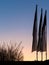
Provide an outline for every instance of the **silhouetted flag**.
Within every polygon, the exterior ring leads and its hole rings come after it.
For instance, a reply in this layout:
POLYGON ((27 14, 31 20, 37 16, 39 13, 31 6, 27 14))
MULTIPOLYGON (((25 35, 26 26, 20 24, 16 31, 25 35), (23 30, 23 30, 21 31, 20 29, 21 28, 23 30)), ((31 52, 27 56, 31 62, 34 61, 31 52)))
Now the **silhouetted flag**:
POLYGON ((33 31, 33 37, 32 48, 32 52, 37 50, 37 6, 36 4, 36 8, 34 20, 33 31))
POLYGON ((41 13, 40 20, 39 27, 39 31, 38 40, 37 51, 40 51, 40 47, 42 42, 41 43, 42 37, 42 7, 41 9, 41 13))
POLYGON ((47 45, 47 24, 46 15, 47 11, 45 11, 44 21, 42 29, 42 40, 41 47, 41 51, 46 51, 47 45))

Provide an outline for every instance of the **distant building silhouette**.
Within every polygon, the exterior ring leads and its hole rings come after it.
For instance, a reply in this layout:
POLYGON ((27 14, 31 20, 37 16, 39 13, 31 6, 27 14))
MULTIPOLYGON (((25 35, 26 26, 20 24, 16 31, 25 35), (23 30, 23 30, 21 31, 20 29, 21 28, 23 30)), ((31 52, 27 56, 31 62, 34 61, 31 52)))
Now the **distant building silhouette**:
POLYGON ((42 40, 41 47, 41 51, 46 51, 47 42, 46 38, 47 40, 47 25, 46 21, 47 23, 46 18, 46 12, 45 10, 44 20, 42 30, 42 40))
POLYGON ((40 18, 39 29, 38 40, 37 51, 38 51, 42 50, 40 48, 42 41, 42 20, 43 16, 42 18, 43 10, 41 8, 41 14, 40 18))
POLYGON ((32 47, 32 52, 37 50, 37 4, 36 7, 34 20, 33 31, 33 36, 32 34, 33 38, 32 47))
POLYGON ((34 19, 33 32, 33 37, 32 48, 32 52, 35 51, 37 52, 36 55, 36 59, 38 60, 38 51, 42 52, 41 53, 41 60, 43 60, 43 53, 45 50, 46 54, 46 61, 47 59, 47 11, 45 9, 44 21, 41 19, 43 19, 42 15, 44 14, 42 13, 43 11, 41 7, 41 11, 40 22, 39 27, 39 31, 38 40, 37 37, 37 31, 38 33, 37 28, 38 28, 37 25, 38 24, 37 21, 38 23, 37 18, 37 4, 36 6, 35 15, 34 19), (43 24, 42 25, 42 23, 43 23, 43 24), (38 44, 37 45, 37 43, 38 43, 38 44))

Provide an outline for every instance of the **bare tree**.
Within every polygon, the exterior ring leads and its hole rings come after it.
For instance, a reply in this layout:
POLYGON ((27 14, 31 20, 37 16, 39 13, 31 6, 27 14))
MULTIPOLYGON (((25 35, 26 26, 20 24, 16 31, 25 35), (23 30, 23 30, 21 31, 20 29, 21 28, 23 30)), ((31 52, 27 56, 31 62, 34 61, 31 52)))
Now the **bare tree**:
POLYGON ((21 41, 17 47, 17 44, 12 45, 14 44, 12 44, 8 45, 7 43, 7 49, 6 46, 5 48, 6 44, 3 44, 1 48, 0 46, 0 61, 23 61, 23 57, 24 59, 22 51, 23 47, 21 47, 21 43, 22 43, 21 41))

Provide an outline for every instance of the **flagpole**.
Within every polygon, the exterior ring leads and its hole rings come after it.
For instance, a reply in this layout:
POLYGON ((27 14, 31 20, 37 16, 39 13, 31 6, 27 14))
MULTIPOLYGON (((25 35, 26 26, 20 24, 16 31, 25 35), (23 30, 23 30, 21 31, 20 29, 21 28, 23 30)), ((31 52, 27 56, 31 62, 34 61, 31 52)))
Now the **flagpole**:
MULTIPOLYGON (((47 19, 46 19, 46 60, 47 60, 47 19)), ((45 11, 47 16, 47 10, 45 11)), ((47 17, 46 17, 47 18, 47 17)))
POLYGON ((38 51, 36 51, 36 59, 38 62, 38 51))
POLYGON ((41 52, 41 61, 43 61, 43 52, 41 52))
POLYGON ((47 59, 47 42, 46 45, 46 55, 45 53, 46 57, 46 61, 47 59))
POLYGON ((47 59, 47 48, 46 50, 46 61, 47 59))

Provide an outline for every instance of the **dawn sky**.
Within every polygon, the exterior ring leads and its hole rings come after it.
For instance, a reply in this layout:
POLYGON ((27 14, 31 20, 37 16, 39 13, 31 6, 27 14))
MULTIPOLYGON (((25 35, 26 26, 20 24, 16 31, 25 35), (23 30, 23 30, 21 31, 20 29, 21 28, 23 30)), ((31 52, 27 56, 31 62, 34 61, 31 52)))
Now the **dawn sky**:
MULTIPOLYGON (((46 9, 47 11, 47 32, 48 30, 47 35, 47 44, 49 48, 49 39, 48 41, 49 37, 49 21, 48 23, 49 19, 48 16, 49 18, 49 0, 0 0, 0 41, 7 41, 11 40, 13 43, 13 41, 19 43, 21 40, 22 42, 22 46, 24 46, 23 52, 24 54, 24 60, 31 60, 31 62, 34 58, 33 54, 34 55, 35 54, 31 53, 32 45, 32 33, 34 18, 34 16, 36 4, 38 5, 38 23, 39 21, 40 16, 41 8, 43 8, 43 16, 44 18, 44 13, 46 9)), ((49 50, 48 52, 48 60, 49 58, 49 50)))

